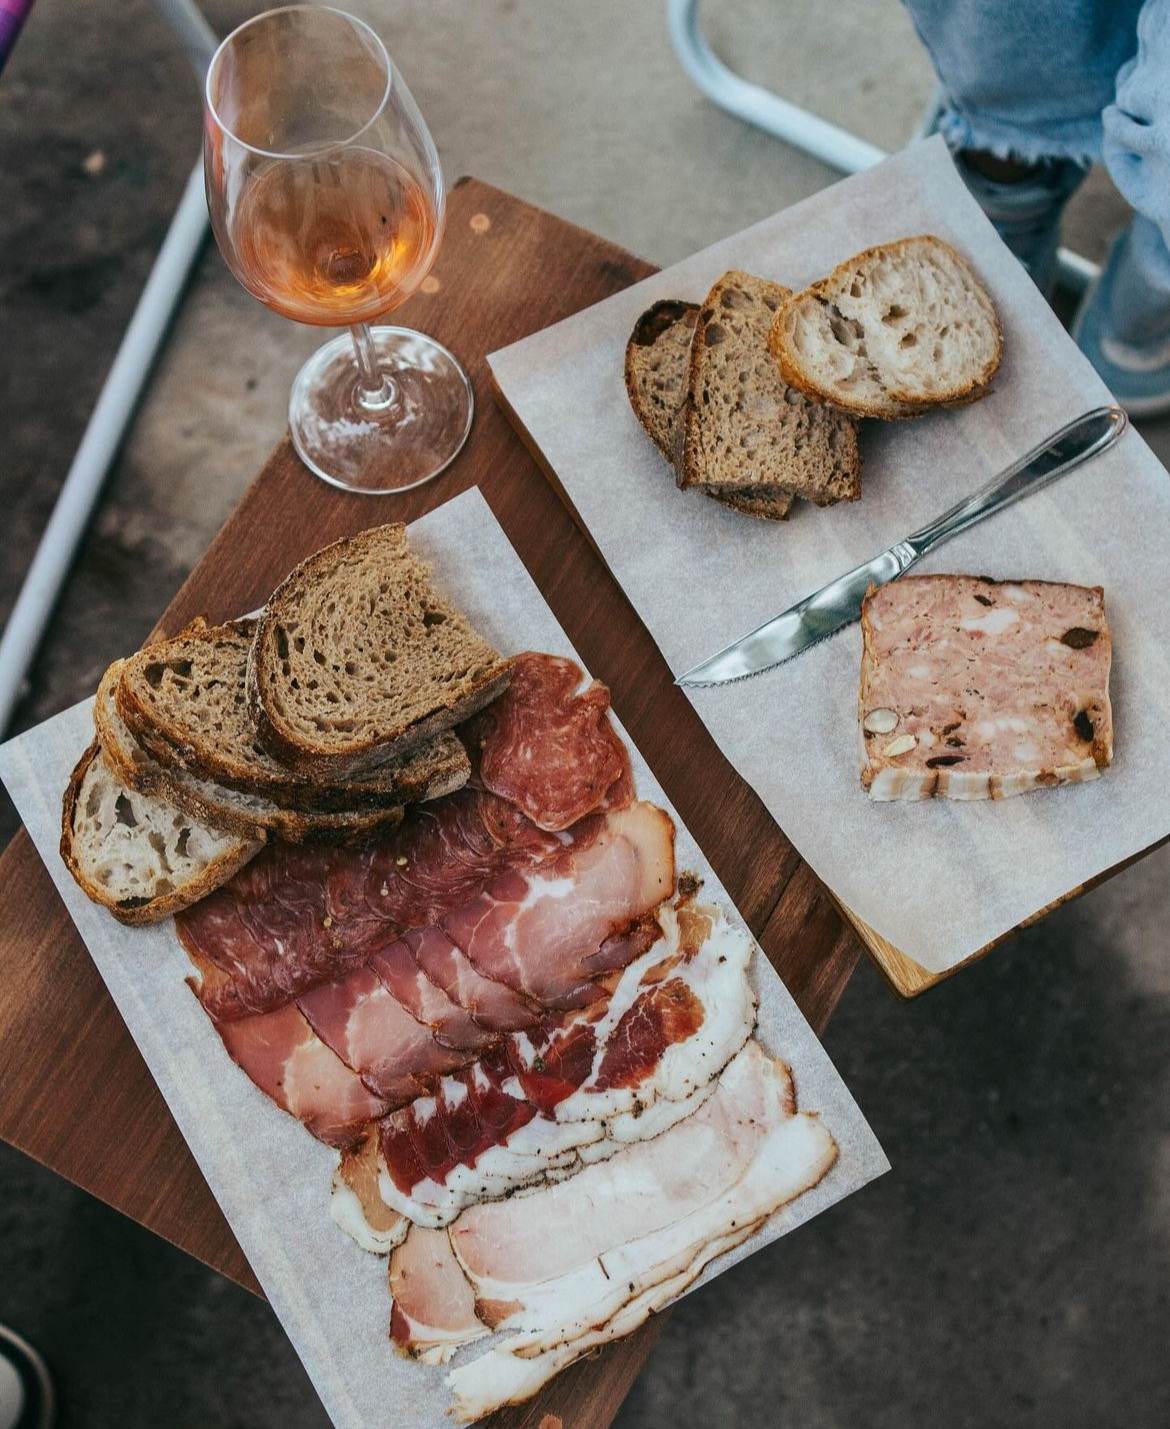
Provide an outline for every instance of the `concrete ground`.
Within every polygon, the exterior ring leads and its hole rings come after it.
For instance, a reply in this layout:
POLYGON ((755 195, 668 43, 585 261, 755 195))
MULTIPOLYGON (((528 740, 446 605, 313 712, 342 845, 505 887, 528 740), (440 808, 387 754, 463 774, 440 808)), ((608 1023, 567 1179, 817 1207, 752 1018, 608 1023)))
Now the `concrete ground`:
MULTIPOLYGON (((714 1426, 893 1429, 1154 1426, 1170 1422, 1168 1239, 1170 1232, 1170 948, 1170 850, 1147 860, 907 1009, 863 966, 829 1030, 827 1045, 889 1152, 895 1172, 802 1232, 740 1267, 679 1308, 619 1419, 623 1429, 647 1429, 673 1419, 714 1426)), ((0 383, 4 395, 0 501, 6 514, 0 614, 7 612, 199 144, 198 89, 148 0, 96 7, 41 0, 0 84, 0 383)), ((684 79, 667 44, 662 4, 563 0, 387 0, 357 5, 385 34, 436 136, 449 176, 471 171, 664 264, 832 182, 827 169, 712 109, 684 79)), ((39 1344, 54 1366, 67 1426, 308 1428, 325 1419, 276 1321, 264 1305, 11 1151, 0 1149, 0 1317, 39 1344)), ((212 249, 206 252, 35 668, 18 728, 90 692, 104 664, 139 641, 279 437, 290 378, 320 337, 269 314, 237 287, 212 249)), ((711 11, 711 39, 743 72, 890 148, 905 141, 931 88, 930 68, 896 0, 743 1, 711 11)), ((1094 179, 1069 221, 1076 246, 1096 256, 1124 216, 1104 179, 1094 179)), ((221 32, 262 6, 214 0, 207 12, 221 32)), ((1166 424, 1145 433, 1164 454, 1170 447, 1166 424)), ((5 805, 0 837, 15 826, 5 805)))

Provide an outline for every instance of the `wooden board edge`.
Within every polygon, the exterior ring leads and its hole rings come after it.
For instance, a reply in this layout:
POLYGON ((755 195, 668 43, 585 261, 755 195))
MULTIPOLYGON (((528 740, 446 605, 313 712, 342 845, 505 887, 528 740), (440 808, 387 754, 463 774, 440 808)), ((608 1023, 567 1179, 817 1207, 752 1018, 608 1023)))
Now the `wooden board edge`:
POLYGON ((1037 924, 1061 907, 1090 892, 1170 842, 1167 836, 1088 880, 1074 887, 946 970, 933 974, 871 927, 826 887, 826 892, 856 933, 872 962, 892 990, 902 999, 910 1001, 983 958, 1025 929, 1037 924))

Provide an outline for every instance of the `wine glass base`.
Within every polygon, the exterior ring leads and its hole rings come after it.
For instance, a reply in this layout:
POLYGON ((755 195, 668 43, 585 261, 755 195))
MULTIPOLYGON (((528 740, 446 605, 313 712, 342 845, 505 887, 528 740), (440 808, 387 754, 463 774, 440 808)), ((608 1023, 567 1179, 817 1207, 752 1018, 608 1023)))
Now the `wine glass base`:
POLYGON ((289 430, 295 450, 311 471, 325 481, 344 490, 372 495, 391 494, 415 488, 440 474, 460 451, 470 430, 474 406, 472 388, 464 368, 447 349, 429 337, 405 328, 379 325, 371 329, 379 366, 391 385, 392 397, 381 407, 363 400, 352 338, 348 332, 323 345, 306 363, 294 381, 289 404, 289 430))

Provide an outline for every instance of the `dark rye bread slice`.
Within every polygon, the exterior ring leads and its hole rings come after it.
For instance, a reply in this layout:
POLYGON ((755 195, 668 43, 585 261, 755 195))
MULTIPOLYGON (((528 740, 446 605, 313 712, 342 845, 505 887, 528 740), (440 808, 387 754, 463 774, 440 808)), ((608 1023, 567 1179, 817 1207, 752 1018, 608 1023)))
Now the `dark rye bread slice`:
POLYGON ((811 400, 784 382, 768 349, 768 335, 777 310, 790 295, 785 287, 740 271, 730 271, 718 280, 702 305, 691 348, 687 384, 676 442, 676 473, 680 486, 695 486, 715 492, 775 495, 785 491, 823 506, 860 497, 861 469, 855 420, 833 409, 811 400))
POLYGON ((107 670, 99 686, 93 710, 95 728, 106 765, 124 787, 167 803, 210 827, 230 832, 244 838, 263 841, 275 836, 288 842, 361 847, 403 821, 403 806, 369 807, 350 811, 310 812, 286 809, 261 796, 229 788, 196 776, 179 766, 163 767, 142 748, 116 710, 116 691, 126 661, 115 661, 107 670))
MULTIPOLYGON (((661 300, 640 316, 627 344, 625 360, 625 383, 633 412, 665 458, 673 464, 676 428, 688 370, 690 349, 700 305, 676 300, 661 300)), ((706 492, 722 504, 750 515, 771 519, 785 519, 793 498, 784 494, 766 497, 706 492)))
POLYGON ((510 665, 431 584, 429 568, 410 551, 404 526, 397 523, 373 528, 324 548, 298 566, 273 594, 257 626, 247 663, 248 706, 263 745, 286 766, 316 777, 337 780, 360 777, 428 743, 496 698, 507 685, 510 665))
POLYGON ((933 406, 961 405, 984 396, 1002 355, 1002 332, 992 300, 965 258, 950 245, 930 234, 872 247, 839 264, 827 278, 788 298, 777 314, 768 339, 784 379, 812 397, 858 414, 890 419, 918 416, 933 406))
MULTIPOLYGON (((446 734, 363 780, 325 782, 285 768, 260 745, 248 707, 245 672, 257 622, 242 619, 215 627, 199 621, 170 639, 154 643, 123 662, 115 693, 116 710, 136 742, 164 769, 235 790, 284 809, 316 814, 341 813, 353 818, 363 810, 376 810, 437 797, 462 787, 471 772, 466 754, 456 735, 446 734)), ((297 827, 296 822, 275 820, 287 829, 297 827)))
POLYGON ((260 851, 262 843, 204 825, 167 802, 124 786, 110 769, 96 740, 83 754, 73 772, 63 798, 60 854, 75 880, 89 899, 108 908, 118 920, 134 926, 156 922, 202 899, 226 881, 260 851))

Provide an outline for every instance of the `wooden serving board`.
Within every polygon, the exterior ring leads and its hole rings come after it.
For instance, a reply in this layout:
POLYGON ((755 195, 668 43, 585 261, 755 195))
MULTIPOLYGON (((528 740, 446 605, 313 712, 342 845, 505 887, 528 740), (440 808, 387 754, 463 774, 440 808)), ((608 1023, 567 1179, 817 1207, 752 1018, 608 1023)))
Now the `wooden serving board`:
MULTIPOLYGON (((821 1031, 857 963, 857 947, 826 895, 759 801, 721 756, 620 590, 491 399, 486 354, 635 282, 653 270, 623 250, 470 178, 452 190, 444 248, 426 290, 404 307, 401 320, 433 334, 464 360, 474 382, 477 410, 469 444, 448 472, 430 485, 395 497, 352 497, 310 477, 286 440, 279 445, 155 628, 170 633, 200 613, 217 622, 259 605, 293 564, 326 542, 388 520, 410 520, 477 483, 589 670, 612 686, 614 707, 814 1028, 821 1031)), ((253 1291, 260 1290, 24 831, 19 832, 0 859, 0 1137, 253 1291)), ((666 1318, 658 1315, 633 1337, 562 1375, 529 1405, 494 1416, 493 1424, 537 1428, 550 1414, 568 1429, 605 1429, 616 1413, 666 1318)))

